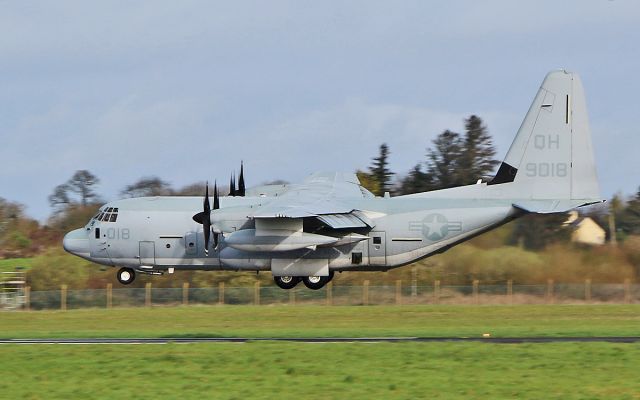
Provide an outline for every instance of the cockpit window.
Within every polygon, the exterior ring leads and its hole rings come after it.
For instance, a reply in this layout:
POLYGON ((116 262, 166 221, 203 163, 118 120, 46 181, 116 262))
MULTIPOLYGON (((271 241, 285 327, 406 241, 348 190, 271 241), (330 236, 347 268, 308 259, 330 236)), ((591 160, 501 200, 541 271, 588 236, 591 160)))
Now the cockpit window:
POLYGON ((118 208, 108 207, 103 210, 93 217, 94 220, 105 222, 115 222, 117 221, 118 213, 118 208))

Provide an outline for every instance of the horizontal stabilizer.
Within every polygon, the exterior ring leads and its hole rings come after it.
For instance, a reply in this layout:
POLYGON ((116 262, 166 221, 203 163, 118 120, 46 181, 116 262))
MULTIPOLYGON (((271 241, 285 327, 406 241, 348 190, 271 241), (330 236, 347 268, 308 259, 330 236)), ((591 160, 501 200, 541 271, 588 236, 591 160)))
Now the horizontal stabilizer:
POLYGON ((531 213, 543 214, 562 213, 567 212, 573 209, 602 202, 600 201, 570 200, 528 200, 522 201, 513 204, 514 207, 526 212, 531 213))

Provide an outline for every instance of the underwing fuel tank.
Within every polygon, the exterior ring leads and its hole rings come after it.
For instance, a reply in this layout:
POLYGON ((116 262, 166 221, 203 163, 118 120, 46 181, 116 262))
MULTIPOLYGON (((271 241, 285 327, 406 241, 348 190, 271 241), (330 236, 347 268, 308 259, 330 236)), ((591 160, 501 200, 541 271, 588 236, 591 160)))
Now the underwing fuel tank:
POLYGON ((257 252, 289 251, 328 245, 338 242, 339 238, 303 232, 296 232, 289 235, 270 235, 256 234, 256 229, 245 229, 230 234, 225 237, 225 244, 233 248, 244 251, 257 252))

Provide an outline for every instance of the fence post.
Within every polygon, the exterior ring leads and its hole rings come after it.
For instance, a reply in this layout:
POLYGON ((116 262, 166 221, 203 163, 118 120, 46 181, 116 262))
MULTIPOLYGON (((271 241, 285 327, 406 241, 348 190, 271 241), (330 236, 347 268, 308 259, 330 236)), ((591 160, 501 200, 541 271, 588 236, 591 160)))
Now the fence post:
POLYGON ((107 305, 106 303, 107 309, 111 309, 112 307, 112 284, 110 283, 108 283, 106 287, 107 305))
POLYGON ((591 300, 591 279, 586 279, 585 282, 585 301, 590 302, 591 300))
POLYGON ((260 305, 260 281, 258 281, 254 283, 254 305, 260 305))
POLYGON ((186 306, 189 304, 189 282, 184 282, 182 288, 182 303, 185 307, 186 306))
POLYGON ((30 311, 30 293, 31 291, 30 286, 26 286, 25 289, 25 309, 28 311, 30 311))
POLYGON ((513 304, 513 280, 509 279, 507 282, 507 290, 508 304, 511 305, 513 304))
POLYGON ((152 288, 151 282, 149 282, 145 284, 145 305, 146 307, 150 307, 151 305, 151 286, 152 288))
POLYGON ((552 279, 548 279, 547 282, 547 286, 546 297, 547 303, 552 304, 554 301, 554 280, 552 279))
POLYGON ((333 286, 332 282, 329 282, 326 286, 326 302, 328 306, 334 305, 333 304, 333 293, 332 286, 333 286))
POLYGON ((395 299, 396 305, 401 305, 402 303, 402 284, 401 280, 396 280, 396 284, 395 289, 396 287, 395 295, 395 299))
POLYGON ((220 305, 224 305, 225 303, 225 283, 223 282, 219 282, 219 289, 218 287, 219 293, 219 297, 218 304, 220 305))
POLYGON ((435 280, 434 283, 434 300, 436 304, 439 304, 440 300, 440 288, 441 284, 440 280, 435 280))
POLYGON ((474 302, 475 304, 479 304, 479 281, 477 280, 473 280, 473 296, 474 302))
POLYGON ((416 296, 417 298, 417 267, 413 267, 412 270, 411 289, 411 297, 415 298, 416 296))
POLYGON ((369 304, 369 280, 365 280, 364 282, 363 289, 363 305, 365 305, 365 306, 369 304))
POLYGON ((61 285, 61 309, 62 311, 66 311, 67 307, 67 285, 61 285))
POLYGON ((631 282, 629 278, 626 278, 624 281, 624 302, 627 304, 631 303, 631 282))
POLYGON ((289 301, 290 305, 295 305, 296 301, 295 294, 295 288, 293 288, 289 290, 289 301))

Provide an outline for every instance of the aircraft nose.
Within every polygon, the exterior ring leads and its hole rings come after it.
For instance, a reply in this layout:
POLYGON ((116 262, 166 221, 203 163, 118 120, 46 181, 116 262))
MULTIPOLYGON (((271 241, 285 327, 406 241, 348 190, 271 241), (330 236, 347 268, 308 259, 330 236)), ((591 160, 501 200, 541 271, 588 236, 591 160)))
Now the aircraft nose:
POLYGON ((63 240, 63 246, 66 251, 73 254, 83 257, 89 257, 90 250, 89 247, 89 242, 86 231, 83 229, 76 229, 66 234, 63 240))

